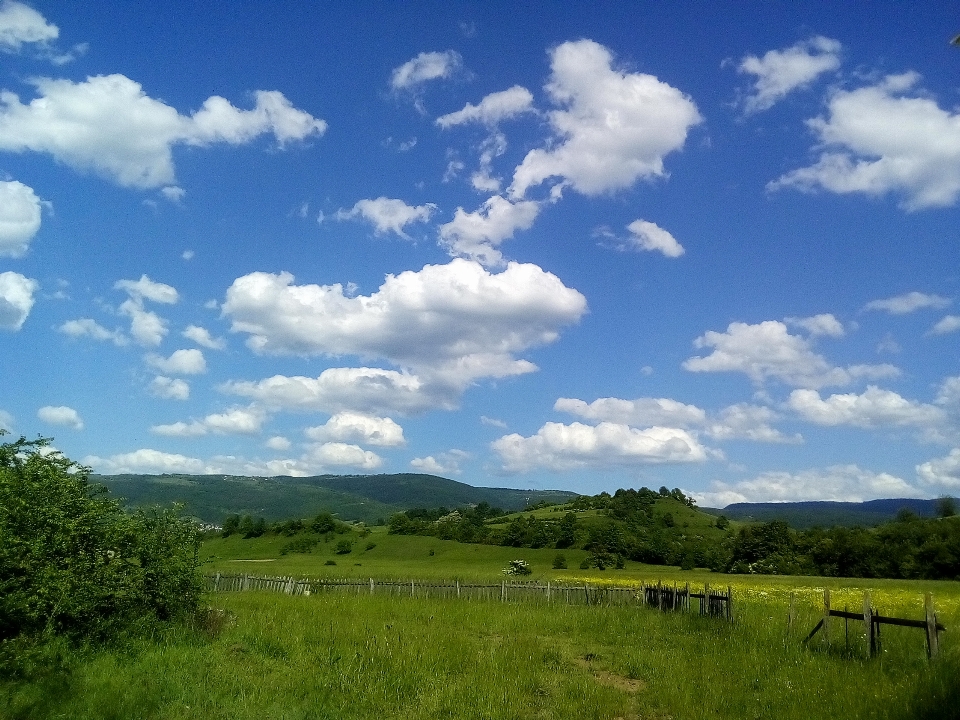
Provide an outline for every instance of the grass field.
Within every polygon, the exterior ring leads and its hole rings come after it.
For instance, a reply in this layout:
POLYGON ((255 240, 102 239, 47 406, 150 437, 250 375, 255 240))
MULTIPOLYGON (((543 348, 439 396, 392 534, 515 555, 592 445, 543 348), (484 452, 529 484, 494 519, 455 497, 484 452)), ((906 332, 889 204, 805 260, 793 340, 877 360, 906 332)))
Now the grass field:
POLYGON ((1 688, 0 718, 189 719, 426 718, 778 718, 956 718, 960 707, 960 641, 960 584, 947 582, 863 581, 815 578, 727 576, 628 563, 624 570, 579 571, 576 551, 567 552, 571 571, 551 570, 555 550, 531 550, 469 545, 376 532, 359 540, 349 555, 333 554, 334 539, 311 554, 278 556, 279 538, 215 540, 204 545, 205 570, 256 574, 499 581, 507 560, 522 558, 532 563, 535 578, 627 583, 659 580, 734 587, 736 618, 734 623, 637 607, 573 606, 370 596, 333 593, 299 597, 254 592, 217 594, 208 602, 228 612, 222 627, 171 631, 156 640, 142 640, 122 650, 92 650, 68 673, 1 688), (859 624, 851 622, 849 650, 839 622, 830 647, 800 642, 819 617, 823 587, 832 587, 834 607, 860 608, 863 588, 870 587, 876 605, 884 614, 921 618, 923 591, 933 591, 941 620, 948 628, 938 662, 928 663, 922 630, 884 627, 882 655, 865 660, 859 624), (792 592, 800 612, 792 633, 787 633, 786 614, 792 592))

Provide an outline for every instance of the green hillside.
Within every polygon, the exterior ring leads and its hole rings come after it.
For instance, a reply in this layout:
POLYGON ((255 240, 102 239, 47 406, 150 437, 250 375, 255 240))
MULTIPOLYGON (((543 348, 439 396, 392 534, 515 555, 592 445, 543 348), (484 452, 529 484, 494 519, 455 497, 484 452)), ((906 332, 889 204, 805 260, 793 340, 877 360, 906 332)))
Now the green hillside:
POLYGON ((515 510, 544 501, 563 502, 578 497, 572 492, 489 488, 479 488, 437 476, 420 474, 389 474, 362 476, 327 475, 303 478, 173 474, 153 475, 92 475, 91 480, 102 484, 131 507, 179 502, 184 504, 186 513, 208 523, 220 523, 229 514, 249 515, 273 521, 290 518, 314 516, 322 510, 329 510, 345 520, 360 520, 370 524, 387 519, 395 513, 412 507, 446 505, 451 507, 485 502, 506 509, 515 510))

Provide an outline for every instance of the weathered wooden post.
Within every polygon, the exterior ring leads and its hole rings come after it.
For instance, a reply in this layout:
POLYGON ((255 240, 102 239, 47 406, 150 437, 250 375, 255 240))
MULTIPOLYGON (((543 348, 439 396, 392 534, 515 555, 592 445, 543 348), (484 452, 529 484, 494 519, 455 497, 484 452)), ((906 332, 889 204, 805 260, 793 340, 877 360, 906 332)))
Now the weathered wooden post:
POLYGON ((733 621, 734 617, 733 605, 732 600, 732 586, 728 586, 727 594, 726 611, 726 617, 728 621, 733 621))
POLYGON ((547 583, 546 591, 546 595, 547 603, 551 603, 551 583, 549 580, 547 583))
POLYGON ((704 583, 704 593, 703 598, 700 605, 700 615, 707 615, 709 612, 709 583, 704 583))
POLYGON ((863 603, 863 619, 865 627, 865 647, 867 658, 872 657, 875 651, 873 612, 871 604, 871 597, 869 591, 865 591, 863 603))
POLYGON ((829 645, 829 635, 830 613, 830 593, 829 589, 824 589, 824 606, 823 623, 822 630, 823 628, 822 645, 829 645))
POLYGON ((931 592, 925 594, 925 614, 927 641, 928 657, 932 659, 936 657, 938 653, 938 638, 937 621, 931 592))

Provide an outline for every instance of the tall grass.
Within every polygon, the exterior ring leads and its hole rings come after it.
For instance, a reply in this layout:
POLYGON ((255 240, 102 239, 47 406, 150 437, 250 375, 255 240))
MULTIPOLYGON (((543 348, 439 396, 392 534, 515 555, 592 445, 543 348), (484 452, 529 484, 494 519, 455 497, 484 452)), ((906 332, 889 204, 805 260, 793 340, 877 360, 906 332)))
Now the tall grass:
MULTIPOLYGON (((735 623, 634 607, 571 606, 327 594, 299 597, 249 592, 219 595, 210 599, 229 612, 230 621, 211 639, 201 629, 184 629, 119 650, 90 652, 67 674, 1 688, 0 718, 125 719, 393 718, 768 718, 883 718, 934 717, 953 696, 960 658, 949 632, 944 638, 945 652, 936 664, 927 663, 920 630, 885 628, 883 656, 868 660, 854 641, 848 651, 842 634, 835 630, 830 647, 800 642, 819 617, 815 593, 801 596, 795 631, 787 634, 785 594, 773 587, 740 593, 735 623)), ((960 612, 946 601, 945 624, 956 627, 960 612)))

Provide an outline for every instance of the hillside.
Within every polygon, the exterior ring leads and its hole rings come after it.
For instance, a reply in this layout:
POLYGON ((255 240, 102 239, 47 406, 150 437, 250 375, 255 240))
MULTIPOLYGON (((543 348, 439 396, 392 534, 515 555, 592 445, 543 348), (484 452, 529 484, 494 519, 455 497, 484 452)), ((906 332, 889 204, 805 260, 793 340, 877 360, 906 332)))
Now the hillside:
POLYGON ((207 523, 221 523, 228 514, 252 515, 272 521, 297 517, 310 517, 322 510, 329 510, 345 520, 361 520, 370 524, 388 519, 393 513, 414 507, 446 505, 452 507, 483 502, 510 510, 518 510, 541 501, 562 502, 578 497, 572 492, 473 487, 463 483, 431 475, 407 474, 356 476, 327 475, 303 478, 173 474, 155 475, 93 475, 90 480, 101 483, 131 507, 179 502, 184 504, 186 512, 207 523))
POLYGON ((795 529, 801 530, 818 526, 823 527, 844 526, 848 527, 859 526, 870 527, 894 520, 900 510, 906 508, 921 517, 935 517, 937 500, 904 499, 880 499, 857 503, 847 502, 814 501, 779 503, 738 503, 729 505, 722 509, 703 509, 707 512, 724 516, 732 520, 748 522, 767 522, 781 519, 795 529))

